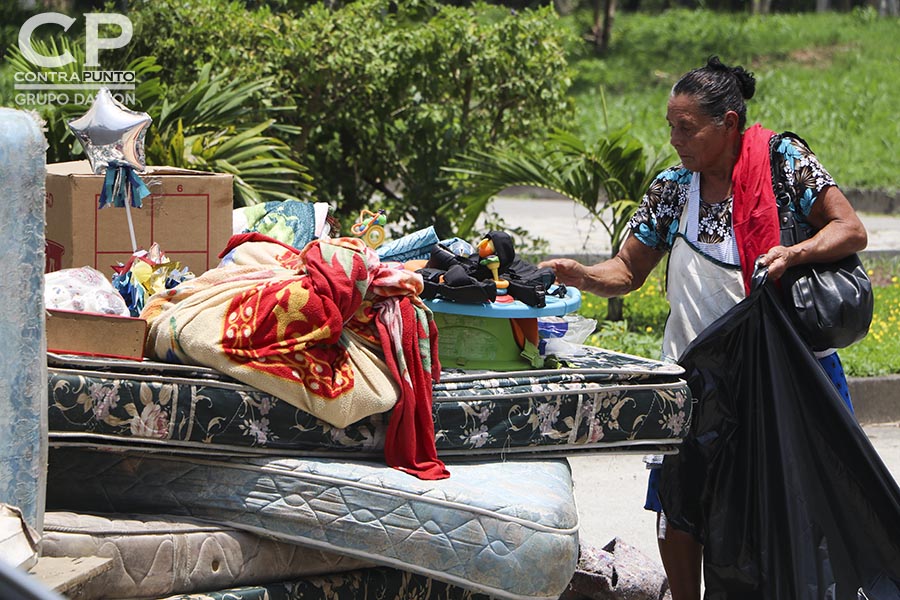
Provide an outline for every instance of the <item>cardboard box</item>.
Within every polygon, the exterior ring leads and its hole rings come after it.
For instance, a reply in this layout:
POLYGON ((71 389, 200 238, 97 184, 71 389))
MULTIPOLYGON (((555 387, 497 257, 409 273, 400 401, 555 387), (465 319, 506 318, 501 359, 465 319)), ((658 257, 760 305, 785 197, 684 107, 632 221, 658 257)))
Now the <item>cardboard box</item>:
POLYGON ((148 324, 143 319, 94 313, 48 309, 46 320, 47 351, 58 353, 100 356, 126 359, 142 360, 147 336, 148 324))
MULTIPOLYGON (((218 264, 218 255, 224 248, 232 233, 233 176, 164 167, 148 167, 148 172, 140 175, 151 192, 140 209, 132 208, 131 212, 138 248, 148 249, 155 241, 170 259, 179 262, 198 275, 218 264)), ((64 268, 90 266, 110 276, 112 265, 127 262, 133 252, 125 208, 111 207, 97 209, 104 176, 92 174, 88 161, 47 164, 46 192, 46 272, 64 268)))

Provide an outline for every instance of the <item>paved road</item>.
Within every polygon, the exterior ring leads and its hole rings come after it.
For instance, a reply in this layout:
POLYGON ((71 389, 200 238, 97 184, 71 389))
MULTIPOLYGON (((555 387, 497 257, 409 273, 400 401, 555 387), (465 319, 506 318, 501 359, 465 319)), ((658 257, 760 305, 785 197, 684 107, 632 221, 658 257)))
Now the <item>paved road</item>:
MULTIPOLYGON (((605 257, 610 253, 609 237, 600 224, 592 222, 586 209, 575 203, 564 199, 520 198, 503 196, 493 200, 488 209, 498 215, 510 226, 521 227, 536 237, 543 238, 549 242, 551 253, 555 255, 587 255, 605 257)), ((868 251, 900 251, 900 216, 866 214, 861 212, 860 217, 867 229, 869 237, 868 251)))
MULTIPOLYGON (((594 455, 568 458, 572 467, 582 538, 602 547, 615 536, 642 551, 649 559, 661 566, 656 544, 655 531, 655 514, 643 509, 647 477, 641 455, 594 455)), ((869 425, 864 428, 870 440, 896 481, 900 481, 900 423, 869 425)))

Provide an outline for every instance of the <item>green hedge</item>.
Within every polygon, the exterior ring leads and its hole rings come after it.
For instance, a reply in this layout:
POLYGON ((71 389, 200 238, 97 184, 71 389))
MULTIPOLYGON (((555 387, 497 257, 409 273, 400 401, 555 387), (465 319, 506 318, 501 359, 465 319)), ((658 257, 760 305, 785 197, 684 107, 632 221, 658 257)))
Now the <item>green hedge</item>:
POLYGON ((298 14, 247 10, 241 4, 199 0, 190 4, 167 0, 138 3, 132 15, 136 30, 131 52, 155 56, 175 94, 190 81, 199 65, 209 61, 215 69, 228 69, 240 76, 276 76, 278 92, 259 102, 290 106, 282 115, 283 122, 301 127, 302 134, 289 138, 297 160, 309 167, 319 198, 333 203, 344 217, 353 218, 361 208, 386 208, 391 223, 404 222, 408 230, 434 224, 443 237, 454 232, 454 217, 436 220, 437 208, 459 193, 442 176, 440 169, 458 152, 485 147, 500 139, 538 139, 547 131, 570 120, 573 114, 567 92, 570 82, 564 48, 567 34, 550 8, 517 12, 481 4, 465 7, 444 6, 423 1, 360 0, 333 11, 319 3, 298 14))

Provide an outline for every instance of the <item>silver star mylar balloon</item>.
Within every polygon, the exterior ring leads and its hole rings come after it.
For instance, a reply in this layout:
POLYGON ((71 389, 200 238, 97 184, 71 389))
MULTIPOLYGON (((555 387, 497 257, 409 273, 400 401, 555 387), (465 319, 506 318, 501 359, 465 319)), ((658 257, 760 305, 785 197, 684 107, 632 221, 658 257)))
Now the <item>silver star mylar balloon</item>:
POLYGON ((95 174, 103 173, 112 161, 127 163, 138 171, 145 170, 144 137, 152 118, 146 113, 130 110, 114 98, 107 88, 100 88, 89 110, 83 116, 68 121, 68 126, 80 141, 95 174))

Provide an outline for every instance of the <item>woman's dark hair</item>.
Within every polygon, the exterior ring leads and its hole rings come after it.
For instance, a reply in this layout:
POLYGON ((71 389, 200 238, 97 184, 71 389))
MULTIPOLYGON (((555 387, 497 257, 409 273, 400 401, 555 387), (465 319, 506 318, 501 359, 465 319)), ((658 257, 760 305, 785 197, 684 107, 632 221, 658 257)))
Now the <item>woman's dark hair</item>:
POLYGON ((727 111, 735 111, 739 117, 738 128, 742 131, 746 124, 746 101, 753 97, 756 83, 754 75, 740 66, 731 67, 722 63, 717 56, 711 56, 705 66, 693 70, 681 77, 672 89, 671 95, 687 95, 695 97, 704 113, 716 120, 721 120, 727 111))

